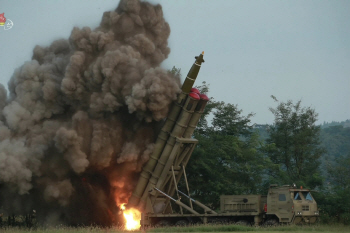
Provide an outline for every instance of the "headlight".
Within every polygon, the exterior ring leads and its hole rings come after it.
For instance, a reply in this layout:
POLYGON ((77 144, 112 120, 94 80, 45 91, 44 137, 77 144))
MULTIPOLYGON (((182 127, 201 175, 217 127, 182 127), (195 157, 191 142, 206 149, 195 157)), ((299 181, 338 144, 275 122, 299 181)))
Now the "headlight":
POLYGON ((297 212, 297 215, 302 215, 302 212, 297 212))

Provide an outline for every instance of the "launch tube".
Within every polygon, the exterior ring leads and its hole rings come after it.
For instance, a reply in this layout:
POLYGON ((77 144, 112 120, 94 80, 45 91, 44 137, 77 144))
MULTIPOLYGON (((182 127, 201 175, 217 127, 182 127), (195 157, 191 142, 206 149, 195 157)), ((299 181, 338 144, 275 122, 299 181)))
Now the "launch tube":
POLYGON ((128 206, 137 206, 142 195, 148 183, 152 173, 157 163, 166 142, 180 112, 181 112, 182 106, 185 101, 184 101, 187 96, 187 94, 182 91, 178 97, 177 102, 173 105, 167 118, 156 140, 154 148, 149 160, 143 168, 141 173, 137 184, 132 195, 129 200, 128 206))
POLYGON ((192 135, 200 119, 209 100, 209 98, 204 94, 200 94, 200 100, 196 107, 195 111, 192 115, 184 134, 183 135, 184 138, 190 138, 192 135))
MULTIPOLYGON (((156 187, 161 189, 163 187, 164 183, 167 178, 167 175, 172 164, 173 164, 176 154, 172 151, 168 159, 160 176, 157 182, 156 187)), ((187 153, 191 148, 189 147, 187 147, 183 152, 187 153)), ((177 142, 175 143, 180 143, 178 139, 176 140, 177 142)), ((177 174, 180 172, 176 171, 175 174, 177 174)), ((176 144, 174 148, 176 149, 177 145, 176 147, 176 144)), ((181 169, 176 169, 178 170, 182 169, 180 168, 181 169)))
POLYGON ((157 164, 148 183, 147 187, 144 192, 139 203, 139 207, 143 207, 148 195, 149 195, 149 190, 156 185, 159 178, 170 155, 172 150, 175 145, 176 141, 176 137, 182 137, 183 134, 193 113, 200 98, 196 93, 191 92, 188 96, 181 112, 180 116, 179 116, 175 126, 171 133, 166 145, 163 150, 161 154, 157 164))
MULTIPOLYGON (((205 94, 200 94, 198 90, 192 87, 191 91, 192 91, 199 94, 201 98, 197 105, 193 114, 183 135, 181 136, 184 138, 190 138, 194 131, 202 114, 203 113, 207 103, 208 103, 209 99, 205 94)), ((173 152, 171 152, 161 174, 158 179, 156 186, 158 188, 162 188, 170 167, 173 162, 175 155, 173 152)))
POLYGON ((181 89, 182 90, 178 97, 176 101, 173 105, 163 126, 158 136, 151 156, 149 160, 143 168, 133 193, 129 200, 128 205, 129 207, 133 206, 137 206, 139 202, 141 197, 144 192, 147 185, 155 167, 160 156, 166 143, 170 133, 172 130, 184 104, 188 94, 190 91, 198 75, 201 65, 204 61, 203 59, 204 51, 199 56, 195 57, 195 61, 187 75, 181 89))

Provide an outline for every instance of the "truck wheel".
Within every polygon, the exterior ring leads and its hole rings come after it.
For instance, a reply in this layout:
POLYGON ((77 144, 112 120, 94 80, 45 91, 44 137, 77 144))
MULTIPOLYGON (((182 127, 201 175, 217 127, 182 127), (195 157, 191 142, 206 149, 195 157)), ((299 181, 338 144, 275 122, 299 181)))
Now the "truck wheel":
POLYGON ((229 223, 229 219, 227 218, 210 218, 208 221, 208 223, 217 224, 227 224, 229 223))
POLYGON ((182 227, 187 226, 189 222, 186 220, 180 220, 176 222, 175 225, 176 226, 182 227))
POLYGON ((302 224, 302 219, 303 221, 302 217, 298 216, 299 217, 295 217, 294 221, 294 225, 295 224, 297 225, 302 224))
POLYGON ((170 226, 170 221, 166 220, 161 220, 155 224, 155 227, 165 227, 170 226))
POLYGON ((275 219, 269 219, 271 220, 267 220, 264 224, 266 226, 277 226, 278 224, 277 220, 275 219))
POLYGON ((309 219, 309 223, 312 224, 316 223, 318 219, 317 217, 310 217, 309 219))
POLYGON ((248 226, 249 226, 249 225, 248 221, 244 220, 240 220, 236 222, 235 225, 248 226))

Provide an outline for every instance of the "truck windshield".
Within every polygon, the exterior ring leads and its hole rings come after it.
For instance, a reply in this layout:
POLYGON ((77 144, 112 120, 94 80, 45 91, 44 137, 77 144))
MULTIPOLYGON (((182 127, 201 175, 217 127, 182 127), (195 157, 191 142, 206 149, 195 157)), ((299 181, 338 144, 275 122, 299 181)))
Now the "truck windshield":
POLYGON ((294 192, 294 200, 302 200, 300 194, 299 196, 299 192, 294 192))
POLYGON ((313 201, 313 199, 310 192, 302 192, 303 195, 306 200, 313 201))

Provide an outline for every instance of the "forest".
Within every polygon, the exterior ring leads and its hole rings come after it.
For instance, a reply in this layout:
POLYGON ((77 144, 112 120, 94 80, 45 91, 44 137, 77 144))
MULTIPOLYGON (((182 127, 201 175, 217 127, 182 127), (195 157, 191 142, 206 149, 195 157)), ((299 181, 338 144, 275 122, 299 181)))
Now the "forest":
MULTIPOLYGON (((236 105, 216 100, 212 98, 203 115, 195 132, 194 136, 199 142, 187 166, 186 172, 193 198, 197 199, 215 209, 219 208, 219 195, 242 194, 266 194, 270 184, 276 184, 280 185, 293 184, 311 189, 320 209, 321 217, 320 221, 324 223, 335 223, 350 224, 350 121, 316 124, 318 117, 316 110, 309 107, 305 107, 301 101, 293 101, 281 102, 275 96, 271 96, 275 102, 276 106, 269 109, 274 120, 272 125, 258 125, 251 122, 252 113, 244 116, 241 109, 236 105)), ((203 93, 209 93, 209 85, 204 82, 197 88, 203 93)))

